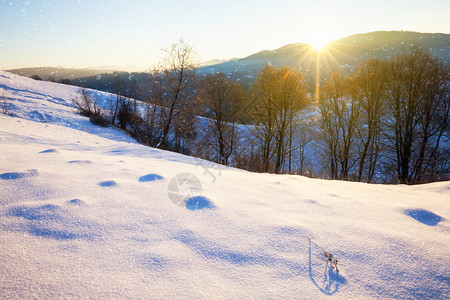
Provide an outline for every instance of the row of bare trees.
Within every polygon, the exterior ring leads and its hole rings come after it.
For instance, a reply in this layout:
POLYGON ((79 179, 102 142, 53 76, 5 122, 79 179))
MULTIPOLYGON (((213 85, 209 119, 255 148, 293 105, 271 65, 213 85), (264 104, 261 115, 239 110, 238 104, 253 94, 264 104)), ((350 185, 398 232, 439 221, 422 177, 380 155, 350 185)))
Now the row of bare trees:
POLYGON ((112 85, 116 98, 110 104, 111 122, 132 133, 141 141, 152 146, 198 156, 226 165, 235 165, 258 171, 281 173, 293 169, 292 153, 297 149, 295 139, 298 112, 307 105, 306 85, 301 73, 287 68, 278 68, 267 66, 261 71, 256 82, 250 92, 245 93, 241 85, 222 74, 211 74, 201 78, 197 78, 192 47, 181 40, 165 50, 166 56, 159 66, 150 73, 146 84, 140 86, 140 92, 146 95, 147 100, 140 105, 131 103, 135 87, 128 87, 118 76, 112 85), (247 137, 248 133, 240 134, 238 128, 243 118, 252 120, 254 140, 247 137), (255 153, 250 153, 252 160, 256 162, 254 166, 244 166, 250 161, 248 146, 251 141, 255 153), (262 163, 257 163, 257 159, 262 159, 262 163), (196 122, 201 124, 196 127, 196 122))
POLYGON ((207 124, 206 129, 204 149, 199 149, 206 157, 224 165, 228 165, 230 157, 235 149, 238 138, 238 133, 236 129, 244 104, 245 95, 242 86, 236 82, 229 79, 223 74, 219 73, 205 76, 199 85, 201 103, 203 113, 209 119, 204 119, 207 124), (212 153, 212 157, 207 157, 208 153, 212 153))
POLYGON ((363 64, 350 75, 345 75, 341 72, 334 73, 323 85, 319 112, 321 116, 321 139, 329 167, 329 177, 333 179, 354 180, 371 182, 379 172, 388 182, 417 183, 448 179, 449 145, 442 147, 442 143, 445 138, 448 143, 449 117, 449 71, 439 60, 420 48, 412 47, 409 51, 387 61, 371 60, 363 64))
POLYGON ((301 109, 305 107, 309 101, 307 97, 306 85, 302 75, 299 71, 295 71, 286 67, 278 68, 268 65, 260 72, 251 92, 251 97, 254 101, 251 118, 256 126, 254 132, 256 144, 261 153, 261 172, 270 172, 281 173, 285 164, 287 158, 287 172, 292 172, 292 154, 296 146, 294 140, 296 117, 301 109))
POLYGON ((350 74, 339 71, 333 74, 321 87, 320 103, 318 109, 311 105, 308 89, 301 72, 285 67, 275 67, 268 65, 261 70, 252 87, 247 91, 238 83, 219 73, 197 77, 193 48, 181 40, 166 50, 166 58, 148 76, 147 82, 138 86, 136 82, 126 84, 118 78, 112 85, 116 96, 109 108, 111 122, 134 135, 137 139, 146 144, 208 159, 223 164, 260 172, 292 173, 346 180, 362 181, 416 183, 447 179, 450 159, 449 140, 449 71, 442 63, 425 51, 414 47, 403 54, 386 61, 372 59, 362 64, 350 74), (138 103, 133 99, 138 92, 148 100, 138 103), (300 112, 308 107, 310 116, 300 112), (243 126, 243 120, 251 122, 243 126))

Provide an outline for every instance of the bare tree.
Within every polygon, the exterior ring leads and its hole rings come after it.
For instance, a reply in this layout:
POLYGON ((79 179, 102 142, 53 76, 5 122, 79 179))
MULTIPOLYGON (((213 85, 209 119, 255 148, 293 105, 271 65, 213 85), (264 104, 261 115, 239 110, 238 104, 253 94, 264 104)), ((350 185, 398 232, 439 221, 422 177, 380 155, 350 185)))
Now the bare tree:
MULTIPOLYGON (((154 147, 158 143, 159 139, 158 133, 159 131, 159 118, 158 118, 160 107, 155 103, 150 101, 153 99, 147 99, 141 102, 141 110, 139 111, 135 100, 133 104, 137 107, 134 110, 136 117, 139 116, 141 117, 136 119, 139 122, 133 122, 134 129, 139 137, 139 140, 146 144, 154 147)), ((144 97, 149 95, 150 87, 149 80, 147 80, 136 86, 136 90, 137 89, 135 93, 140 95, 140 97, 144 97)))
POLYGON ((359 137, 361 144, 361 149, 359 154, 358 181, 362 181, 364 173, 366 182, 370 182, 373 178, 379 157, 380 145, 381 119, 382 117, 383 99, 385 92, 385 64, 377 59, 372 59, 362 64, 356 71, 353 76, 351 84, 358 91, 357 95, 361 105, 361 124, 357 128, 359 137))
POLYGON ((304 119, 306 120, 301 120, 295 124, 295 131, 297 132, 296 137, 296 145, 299 152, 298 158, 299 160, 299 171, 300 176, 305 174, 305 164, 307 155, 306 151, 306 147, 316 138, 313 131, 314 126, 312 121, 308 119, 304 119))
POLYGON ((88 116, 91 122, 97 125, 108 126, 109 122, 104 115, 104 111, 97 103, 95 98, 87 89, 81 88, 79 91, 79 96, 71 100, 78 109, 79 113, 83 115, 88 116))
POLYGON ((0 101, 0 113, 5 115, 9 114, 9 107, 10 103, 8 98, 5 97, 4 93, 3 91, 0 101))
POLYGON ((119 113, 120 107, 120 105, 123 100, 123 95, 125 92, 125 82, 122 77, 120 77, 118 73, 115 73, 112 81, 111 86, 113 92, 116 96, 115 100, 111 99, 111 108, 110 106, 112 124, 115 124, 116 119, 119 113))
POLYGON ((236 82, 228 79, 224 74, 220 73, 212 75, 207 75, 201 82, 200 87, 202 92, 201 97, 205 112, 208 117, 209 132, 213 135, 217 156, 216 162, 227 165, 229 158, 233 152, 236 142, 236 132, 235 128, 243 102, 244 96, 244 92, 242 86, 236 82))
POLYGON ((423 59, 427 60, 426 83, 424 92, 424 97, 419 109, 418 123, 419 129, 419 143, 417 159, 414 164, 412 179, 414 183, 419 183, 433 180, 434 178, 427 179, 426 177, 434 177, 430 171, 433 164, 439 159, 437 156, 443 135, 449 126, 450 95, 449 86, 450 78, 448 70, 444 66, 442 62, 435 57, 431 57, 428 53, 417 53, 424 55, 423 59))
POLYGON ((160 127, 160 139, 155 147, 160 147, 166 144, 168 136, 174 121, 184 109, 192 107, 193 96, 196 78, 196 67, 194 63, 194 53, 192 47, 181 40, 180 40, 169 48, 165 50, 166 55, 160 67, 154 70, 150 76, 150 97, 149 101, 154 104, 158 105, 161 109, 159 113, 160 127))
POLYGON ((148 102, 144 102, 144 115, 143 119, 144 129, 144 139, 145 143, 152 146, 156 145, 157 141, 155 137, 156 135, 156 128, 157 110, 157 106, 152 104, 148 102))
POLYGON ((261 143, 263 155, 263 171, 269 171, 271 157, 275 157, 274 168, 274 173, 280 173, 285 162, 286 155, 292 152, 293 119, 297 112, 307 104, 306 90, 306 86, 301 73, 285 67, 281 68, 276 68, 267 64, 259 74, 254 87, 254 95, 259 98, 255 113, 256 120, 258 125, 257 134, 261 143))
POLYGON ((388 140, 394 155, 393 159, 397 167, 397 177, 400 182, 409 184, 422 181, 424 173, 436 158, 436 154, 442 136, 448 126, 449 97, 448 86, 448 72, 439 61, 428 52, 417 47, 413 47, 406 52, 389 61, 386 104, 389 114, 389 118, 385 126, 385 135, 388 140))
POLYGON ((357 91, 351 87, 349 78, 344 76, 340 71, 336 71, 324 84, 322 98, 320 102, 320 107, 322 136, 325 146, 326 153, 329 159, 329 168, 331 179, 338 179, 345 180, 349 179, 349 173, 351 168, 356 164, 357 160, 355 145, 355 138, 357 133, 360 114, 360 103, 358 100, 357 91))
POLYGON ((72 98, 72 103, 74 103, 78 110, 80 114, 87 116, 90 116, 94 111, 94 103, 92 98, 88 90, 84 88, 82 88, 78 91, 79 95, 79 96, 73 99, 72 98))
POLYGON ((256 170, 263 172, 269 172, 271 166, 270 162, 274 154, 273 148, 274 144, 275 109, 274 102, 269 99, 271 93, 270 93, 268 88, 264 89, 263 87, 268 85, 268 81, 265 76, 261 76, 264 69, 260 73, 257 80, 253 86, 248 98, 249 98, 248 102, 254 102, 256 98, 256 104, 252 108, 252 112, 251 116, 256 126, 253 127, 253 142, 256 146, 253 152, 260 152, 261 160, 261 166, 256 170))

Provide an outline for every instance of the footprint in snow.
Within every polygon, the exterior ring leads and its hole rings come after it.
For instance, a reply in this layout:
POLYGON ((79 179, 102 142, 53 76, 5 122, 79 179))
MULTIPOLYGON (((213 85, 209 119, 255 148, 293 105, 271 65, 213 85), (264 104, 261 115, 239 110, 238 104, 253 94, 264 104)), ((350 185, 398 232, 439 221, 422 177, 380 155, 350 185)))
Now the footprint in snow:
POLYGON ((73 199, 69 200, 68 199, 67 204, 71 205, 82 206, 86 205, 85 201, 84 201, 80 199, 77 198, 73 199))
POLYGON ((80 216, 75 215, 57 205, 51 204, 46 204, 39 206, 20 206, 12 207, 6 211, 6 216, 11 217, 18 218, 23 221, 11 227, 6 227, 7 229, 15 231, 20 230, 28 233, 34 236, 39 237, 60 240, 85 239, 90 240, 99 236, 96 224, 88 221, 80 221, 80 216))
POLYGON ((430 211, 423 209, 407 209, 403 212, 407 215, 424 224, 430 226, 435 226, 444 219, 440 216, 430 211))
POLYGON ((12 180, 30 177, 36 176, 38 175, 38 171, 36 169, 32 169, 24 172, 9 172, 0 174, 0 179, 7 180, 12 180))
POLYGON ((38 153, 41 153, 39 154, 52 153, 56 153, 59 151, 56 149, 46 149, 48 150, 44 150, 38 153))
POLYGON ((111 180, 107 181, 104 181, 99 183, 100 186, 105 187, 113 187, 117 186, 117 183, 115 181, 111 180))
POLYGON ((68 163, 73 164, 84 165, 93 163, 89 160, 71 160, 73 161, 69 161, 68 163))
POLYGON ((139 178, 139 182, 147 182, 159 180, 161 180, 164 178, 160 175, 156 174, 146 174, 148 175, 144 175, 139 178))
POLYGON ((186 208, 190 210, 213 209, 215 208, 215 207, 211 201, 207 198, 203 196, 195 196, 197 197, 193 197, 186 200, 186 208))
POLYGON ((19 206, 10 208, 7 215, 17 217, 21 217, 27 220, 48 220, 59 219, 57 213, 60 209, 60 207, 56 205, 50 204, 46 204, 38 207, 19 206))

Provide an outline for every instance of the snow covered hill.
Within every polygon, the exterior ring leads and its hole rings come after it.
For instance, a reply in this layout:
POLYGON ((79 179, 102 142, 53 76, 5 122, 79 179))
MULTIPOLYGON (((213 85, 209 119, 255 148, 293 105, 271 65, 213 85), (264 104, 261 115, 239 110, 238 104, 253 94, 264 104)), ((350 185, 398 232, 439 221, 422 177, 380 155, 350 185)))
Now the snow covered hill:
MULTIPOLYGON (((450 297, 450 182, 414 186, 374 185, 336 181, 329 181, 286 175, 257 174, 219 166, 209 162, 140 145, 123 133, 111 128, 100 128, 90 124, 87 118, 77 114, 70 101, 76 95, 78 88, 54 83, 36 81, 0 71, 0 96, 9 99, 9 115, 0 115, 0 298, 121 298, 206 299, 317 299, 330 297, 343 299, 392 298, 428 298, 445 299, 450 297), (332 269, 319 246, 338 259, 339 273, 332 269)), ((111 95, 100 93, 106 101, 111 95)))

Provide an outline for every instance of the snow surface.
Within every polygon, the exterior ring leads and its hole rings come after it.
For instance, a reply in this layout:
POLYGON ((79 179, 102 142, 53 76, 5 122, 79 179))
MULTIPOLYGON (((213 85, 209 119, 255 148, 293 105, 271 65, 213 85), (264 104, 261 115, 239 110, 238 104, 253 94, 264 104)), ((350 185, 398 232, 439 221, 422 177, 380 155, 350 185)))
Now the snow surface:
MULTIPOLYGON (((450 182, 414 186, 376 185, 337 181, 328 181, 288 175, 258 174, 219 166, 209 162, 140 145, 121 131, 93 126, 71 106, 70 99, 76 96, 78 88, 54 83, 36 81, 0 71, 0 94, 9 99, 11 115, 0 115, 0 298, 95 298, 234 299, 238 298, 273 299, 367 298, 430 298, 445 299, 450 297, 450 182), (339 274, 333 271, 319 247, 309 241, 309 237, 339 260, 339 274), (180 175, 198 179, 199 184, 183 185, 180 175), (172 195, 186 196, 177 206, 172 195), (181 184, 179 191, 173 190, 173 184, 181 184)), ((106 101, 111 95, 99 92, 106 101)))

